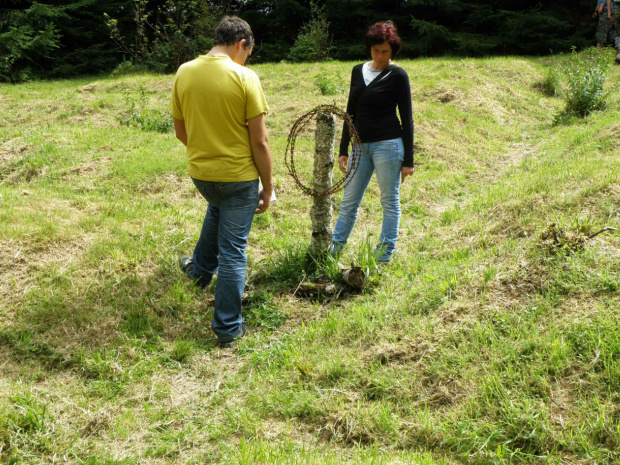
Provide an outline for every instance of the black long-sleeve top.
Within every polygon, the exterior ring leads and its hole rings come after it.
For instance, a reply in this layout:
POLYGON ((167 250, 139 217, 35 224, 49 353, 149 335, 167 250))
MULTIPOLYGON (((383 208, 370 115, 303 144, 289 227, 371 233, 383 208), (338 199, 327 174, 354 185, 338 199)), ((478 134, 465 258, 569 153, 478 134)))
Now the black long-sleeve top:
MULTIPOLYGON (((362 142, 374 142, 402 137, 404 146, 404 167, 413 167, 414 163, 414 125, 412 115, 411 90, 408 75, 403 69, 395 65, 391 65, 387 68, 368 85, 365 84, 362 71, 363 63, 354 67, 352 71, 349 97, 347 107, 347 113, 351 117, 362 142), (396 114, 397 107, 400 117, 400 122, 396 114)), ((340 147, 340 156, 348 156, 348 149, 350 141, 348 126, 344 124, 340 147)))

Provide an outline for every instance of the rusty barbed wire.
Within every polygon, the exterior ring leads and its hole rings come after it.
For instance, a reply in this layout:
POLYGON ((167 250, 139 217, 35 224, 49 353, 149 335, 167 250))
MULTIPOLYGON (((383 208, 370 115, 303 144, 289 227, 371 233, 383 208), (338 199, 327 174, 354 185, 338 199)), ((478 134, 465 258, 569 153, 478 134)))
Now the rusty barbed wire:
POLYGON ((359 166, 361 155, 361 142, 358 134, 349 115, 344 111, 334 105, 326 104, 322 104, 298 118, 291 129, 288 137, 285 155, 285 163, 291 175, 297 184, 304 193, 313 197, 322 197, 331 195, 345 188, 353 177, 359 166), (352 149, 349 158, 348 167, 346 175, 333 184, 331 188, 319 191, 305 185, 298 174, 295 165, 295 155, 294 150, 297 136, 312 119, 320 113, 330 113, 344 121, 348 128, 351 139, 351 143, 352 149))

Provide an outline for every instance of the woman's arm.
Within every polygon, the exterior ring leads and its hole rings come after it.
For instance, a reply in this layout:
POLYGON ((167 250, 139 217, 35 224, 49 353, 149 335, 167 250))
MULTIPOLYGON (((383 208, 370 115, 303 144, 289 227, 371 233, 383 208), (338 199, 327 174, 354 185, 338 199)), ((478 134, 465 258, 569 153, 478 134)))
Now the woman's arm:
POLYGON ((407 73, 401 68, 401 74, 397 88, 397 104, 403 132, 403 142, 405 150, 403 165, 405 167, 414 167, 414 124, 412 114, 412 107, 410 83, 407 73))
MULTIPOLYGON (((354 96, 353 91, 354 81, 356 78, 356 70, 354 66, 351 74, 349 95, 347 105, 346 112, 351 118, 354 124, 355 120, 355 108, 357 105, 357 101, 354 96)), ((348 157, 348 153, 351 136, 350 135, 349 128, 345 121, 343 123, 343 127, 342 134, 339 151, 339 157, 348 157)), ((339 158, 339 163, 342 171, 342 164, 339 158)), ((346 160, 345 163, 345 168, 344 172, 346 172, 346 160)))

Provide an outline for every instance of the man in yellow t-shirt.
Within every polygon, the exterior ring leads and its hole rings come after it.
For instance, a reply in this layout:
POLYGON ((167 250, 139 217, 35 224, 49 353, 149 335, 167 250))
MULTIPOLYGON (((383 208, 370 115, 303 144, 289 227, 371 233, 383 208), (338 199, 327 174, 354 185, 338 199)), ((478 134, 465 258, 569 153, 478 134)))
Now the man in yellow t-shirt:
POLYGON ((267 210, 273 192, 271 152, 264 117, 268 108, 257 74, 243 66, 253 47, 254 39, 250 26, 238 17, 224 17, 216 29, 214 47, 206 54, 180 66, 175 77, 170 105, 177 138, 187 147, 188 170, 193 182, 208 204, 200 236, 192 257, 181 257, 179 264, 182 270, 201 287, 207 287, 216 271, 217 277, 212 328, 222 347, 233 347, 238 339, 246 334, 247 328, 243 322, 241 300, 244 286, 247 262, 245 250, 254 214, 260 214, 267 210), (259 194, 259 176, 262 183, 262 189, 259 194))

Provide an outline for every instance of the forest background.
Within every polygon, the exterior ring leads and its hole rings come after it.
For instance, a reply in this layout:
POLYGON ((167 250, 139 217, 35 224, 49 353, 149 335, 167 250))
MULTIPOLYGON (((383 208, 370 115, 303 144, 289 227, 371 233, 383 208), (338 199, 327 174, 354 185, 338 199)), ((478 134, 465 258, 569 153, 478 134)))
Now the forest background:
POLYGON ((593 44, 595 23, 591 18, 595 0, 552 1, 526 0, 323 0, 319 1, 303 0, 48 0, 37 2, 26 0, 5 0, 0 7, 0 82, 18 82, 47 78, 64 78, 112 71, 129 72, 143 69, 167 73, 174 72, 179 65, 210 48, 214 29, 223 14, 235 14, 247 20, 252 26, 257 42, 252 59, 254 63, 287 61, 357 60, 365 56, 362 37, 370 23, 391 18, 399 28, 404 44, 400 57, 439 56, 541 55, 565 52, 574 46, 579 49, 593 44))

